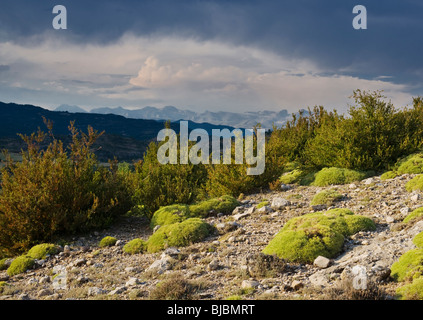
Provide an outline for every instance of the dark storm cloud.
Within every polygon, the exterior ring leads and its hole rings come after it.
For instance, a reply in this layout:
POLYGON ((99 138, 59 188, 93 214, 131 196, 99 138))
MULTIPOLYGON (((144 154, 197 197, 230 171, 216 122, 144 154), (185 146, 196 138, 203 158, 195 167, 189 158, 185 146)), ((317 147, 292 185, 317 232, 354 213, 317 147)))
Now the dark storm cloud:
MULTIPOLYGON (((357 31, 352 28, 352 8, 358 4, 358 0, 284 1, 191 1, 186 0, 144 1, 127 0, 115 1, 110 0, 94 1, 64 0, 59 3, 65 5, 68 11, 68 24, 67 37, 73 41, 105 43, 116 40, 128 32, 143 36, 176 35, 204 40, 212 39, 239 45, 255 46, 287 56, 311 59, 327 70, 337 72, 343 70, 350 74, 358 74, 363 77, 370 78, 382 75, 394 75, 393 81, 400 82, 421 80, 422 72, 421 57, 423 53, 423 45, 421 39, 423 32, 423 4, 419 1, 390 0, 386 1, 372 0, 359 2, 368 9, 368 30, 357 31)), ((0 17, 0 39, 6 40, 26 41, 28 37, 46 32, 54 32, 51 26, 53 5, 58 4, 57 0, 28 1, 20 0, 3 0, 1 4, 0 17)))

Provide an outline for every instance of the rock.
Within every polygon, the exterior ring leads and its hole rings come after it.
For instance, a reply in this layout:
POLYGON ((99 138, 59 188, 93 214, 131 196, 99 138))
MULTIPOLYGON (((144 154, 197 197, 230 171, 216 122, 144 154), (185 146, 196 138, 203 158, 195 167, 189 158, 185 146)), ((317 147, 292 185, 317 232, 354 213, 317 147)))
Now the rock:
POLYGON ((280 184, 282 185, 280 187, 281 191, 287 191, 291 189, 292 187, 288 185, 284 184, 280 184))
POLYGON ((351 189, 356 189, 357 187, 357 185, 353 183, 348 186, 350 190, 351 189))
POLYGON ((106 294, 107 292, 108 291, 97 287, 91 287, 89 288, 88 289, 88 293, 87 291, 88 296, 94 296, 102 294, 106 294))
POLYGON ((49 276, 45 276, 40 278, 39 283, 42 284, 48 283, 50 282, 50 278, 49 276))
POLYGON ((389 216, 387 217, 386 217, 385 221, 388 223, 394 223, 395 221, 395 219, 393 217, 389 216))
POLYGON ((23 293, 18 296, 18 300, 25 300, 23 301, 27 300, 30 300, 30 298, 28 294, 24 293, 23 293))
POLYGON ((241 219, 246 217, 250 215, 249 213, 237 213, 239 214, 235 214, 233 217, 235 221, 237 221, 241 220, 241 219))
POLYGON ((86 259, 85 258, 82 258, 78 259, 73 262, 73 266, 79 267, 80 266, 84 265, 86 263, 86 259))
POLYGON ((127 282, 126 282, 125 286, 129 287, 134 286, 135 286, 141 283, 138 278, 132 277, 131 276, 127 282))
POLYGON ((400 213, 404 216, 409 215, 407 214, 411 211, 410 208, 406 207, 404 207, 400 209, 400 213))
POLYGON ((321 205, 313 205, 312 208, 314 212, 326 210, 327 209, 327 205, 323 204, 319 204, 321 205))
POLYGON ((213 271, 218 269, 219 267, 219 260, 215 259, 213 259, 207 266, 207 270, 209 271, 213 271))
POLYGON ((273 199, 271 204, 271 208, 275 210, 278 210, 290 205, 290 202, 287 200, 283 198, 279 197, 273 199))
POLYGON ((294 288, 292 289, 296 291, 302 289, 304 287, 304 283, 298 280, 294 280, 291 284, 291 287, 294 288))
POLYGON ((38 292, 38 297, 42 297, 51 295, 54 293, 49 289, 43 289, 38 292))
POLYGON ((319 268, 321 269, 325 269, 325 268, 329 267, 331 260, 327 258, 322 256, 319 256, 314 260, 313 264, 319 268))
POLYGON ((263 206, 262 208, 258 209, 258 212, 264 214, 265 214, 273 212, 272 208, 268 206, 263 206))
POLYGON ((128 289, 125 287, 117 287, 117 288, 109 292, 108 295, 113 295, 120 294, 126 291, 128 289))
POLYGON ((243 282, 242 280, 241 288, 244 289, 253 289, 257 288, 260 284, 260 282, 253 280, 244 280, 243 282))
POLYGON ((71 249, 69 245, 65 245, 63 251, 63 253, 68 254, 71 252, 71 249))
POLYGON ((255 209, 255 207, 253 206, 250 207, 244 212, 250 214, 254 213, 255 209))
POLYGON ((156 225, 153 230, 153 234, 154 233, 161 227, 160 225, 156 225))
POLYGON ((420 194, 415 194, 411 196, 410 199, 411 201, 416 202, 420 200, 421 198, 420 194))
POLYGON ((1 274, 0 272, 0 281, 7 281, 9 280, 9 276, 6 272, 2 272, 1 274))
POLYGON ((145 270, 147 271, 151 271, 161 274, 168 270, 170 270, 172 267, 172 263, 171 265, 172 258, 168 256, 167 256, 163 258, 155 261, 145 270))
POLYGON ((162 259, 168 256, 172 258, 177 258, 179 256, 180 252, 180 250, 178 248, 174 247, 170 247, 165 249, 161 256, 162 259))
POLYGON ((375 183, 375 179, 373 178, 370 178, 363 180, 363 182, 365 185, 369 185, 375 183))
POLYGON ((124 244, 125 243, 121 240, 117 240, 115 244, 115 246, 123 246, 124 244))
POLYGON ((244 210, 244 206, 238 206, 232 211, 232 215, 235 215, 240 213, 244 210))

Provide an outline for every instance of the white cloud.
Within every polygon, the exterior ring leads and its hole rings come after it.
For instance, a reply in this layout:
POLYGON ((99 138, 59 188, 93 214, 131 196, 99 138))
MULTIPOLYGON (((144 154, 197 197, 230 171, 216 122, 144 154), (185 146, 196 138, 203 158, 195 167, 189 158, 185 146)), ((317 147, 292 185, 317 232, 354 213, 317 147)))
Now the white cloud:
MULTIPOLYGON (((74 94, 74 101, 51 101, 52 106, 66 103, 91 107, 83 101, 89 96, 92 108, 103 104, 141 107, 152 101, 157 101, 156 106, 173 105, 198 111, 205 110, 243 111, 288 108, 291 112, 308 106, 321 105, 343 111, 351 100, 347 99, 355 89, 374 90, 384 90, 386 95, 398 106, 403 106, 411 101, 407 86, 390 83, 386 74, 375 80, 369 80, 343 75, 324 75, 326 70, 320 70, 310 60, 288 59, 260 49, 226 44, 213 41, 200 42, 192 39, 168 38, 153 39, 126 35, 117 42, 103 45, 69 43, 48 38, 36 45, 24 46, 10 42, 0 43, 0 63, 11 67, 8 73, 10 77, 9 86, 19 83, 22 88, 41 91, 74 94)), ((24 101, 35 105, 38 101, 24 101)))

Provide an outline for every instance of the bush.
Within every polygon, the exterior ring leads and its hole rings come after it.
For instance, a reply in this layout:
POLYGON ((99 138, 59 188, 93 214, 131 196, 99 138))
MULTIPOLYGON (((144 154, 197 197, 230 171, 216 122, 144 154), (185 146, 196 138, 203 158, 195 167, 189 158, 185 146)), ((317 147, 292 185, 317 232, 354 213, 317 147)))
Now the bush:
POLYGON ((0 271, 6 270, 8 267, 7 263, 6 263, 8 259, 9 258, 3 258, 5 259, 0 259, 0 271))
POLYGON ((395 177, 399 175, 394 171, 388 171, 384 173, 380 176, 381 180, 386 180, 395 178, 395 177))
POLYGON ((233 197, 229 195, 223 195, 223 196, 203 201, 196 204, 193 204, 189 206, 190 213, 191 217, 207 217, 211 212, 218 213, 222 213, 226 214, 230 213, 240 204, 238 200, 233 197))
POLYGON ((161 281, 150 293, 149 299, 154 300, 191 300, 194 298, 194 294, 202 287, 192 281, 186 280, 178 274, 179 275, 174 275, 168 279, 161 281))
POLYGON ((395 280, 399 282, 406 281, 411 281, 414 279, 422 276, 423 268, 423 249, 414 249, 408 251, 401 256, 398 261, 394 263, 391 267, 391 277, 395 280))
POLYGON ((190 205, 177 204, 164 207, 161 208, 154 213, 151 219, 151 229, 158 225, 161 226, 183 221, 191 217, 203 218, 208 216, 211 212, 220 213, 231 213, 239 203, 234 197, 226 195, 221 197, 211 199, 190 205))
POLYGON ((423 189, 423 174, 419 174, 421 175, 418 175, 406 183, 406 190, 409 192, 416 190, 422 191, 423 189))
POLYGON ((182 164, 160 164, 157 159, 157 152, 160 145, 151 142, 146 152, 143 160, 135 165, 137 181, 136 183, 135 200, 137 204, 143 205, 146 216, 150 219, 155 211, 157 211, 160 207, 180 203, 191 203, 199 198, 207 177, 207 172, 204 165, 182 164))
POLYGON ((408 156, 404 159, 399 161, 397 165, 398 167, 396 171, 398 175, 407 174, 419 174, 423 173, 423 154, 421 153, 416 153, 418 154, 413 154, 408 156))
POLYGON ((90 127, 87 135, 79 132, 71 122, 70 129, 72 141, 66 151, 62 142, 56 139, 50 130, 49 136, 40 131, 28 137, 22 136, 27 145, 27 151, 22 151, 22 161, 17 163, 9 160, 2 171, 0 202, 0 255, 12 256, 25 251, 36 244, 51 241, 57 234, 72 233, 108 226, 118 216, 125 213, 133 206, 131 190, 127 182, 122 175, 118 173, 116 163, 112 162, 109 169, 100 165, 90 150, 99 135, 90 127), (42 144, 48 143, 47 138, 51 141, 45 149, 41 148, 42 144))
POLYGON ((28 251, 27 256, 28 256, 34 259, 38 259, 38 260, 46 258, 47 255, 52 255, 57 253, 58 252, 58 248, 53 244, 44 243, 44 244, 37 245, 33 247, 28 251))
POLYGON ((109 236, 105 236, 99 243, 99 247, 107 247, 114 246, 116 244, 117 240, 116 238, 109 236))
POLYGON ((416 246, 417 247, 421 249, 423 249, 423 232, 420 232, 420 233, 416 235, 413 239, 413 242, 416 246))
POLYGON ((311 206, 324 204, 329 206, 333 204, 335 202, 343 198, 343 195, 333 189, 329 189, 331 190, 325 190, 320 192, 314 196, 311 202, 311 206))
POLYGON ((309 214, 289 220, 281 230, 270 242, 262 252, 266 254, 275 254, 279 257, 291 261, 296 262, 311 263, 318 255, 331 258, 338 254, 342 249, 344 238, 362 230, 375 230, 375 224, 371 219, 361 216, 354 215, 349 209, 333 209, 324 213, 318 212, 309 214))
POLYGON ((398 288, 396 292, 397 294, 397 298, 401 300, 423 300, 423 277, 419 277, 419 278, 413 280, 413 282, 405 285, 398 288))
POLYGON ((19 256, 13 260, 11 264, 7 270, 7 275, 12 276, 22 273, 31 268, 32 268, 36 261, 32 258, 27 256, 19 256))
POLYGON ((411 212, 408 216, 404 218, 403 222, 405 223, 414 222, 413 220, 418 219, 421 217, 423 217, 423 207, 420 207, 411 212))
POLYGON ((146 249, 146 243, 144 240, 140 239, 134 239, 124 245, 123 250, 124 252, 130 254, 134 254, 143 253, 146 249))
POLYGON ((367 175, 366 173, 360 172, 353 170, 341 168, 332 167, 330 168, 324 168, 318 172, 315 176, 314 183, 313 181, 312 185, 324 187, 325 186, 336 185, 340 185, 350 183, 364 179, 367 175))
POLYGON ((152 229, 153 228, 158 225, 162 226, 172 224, 183 221, 189 218, 190 215, 189 206, 187 205, 174 204, 174 205, 165 206, 156 211, 152 216, 150 225, 152 229))
POLYGON ((210 234, 212 227, 207 223, 198 218, 191 218, 182 222, 161 226, 155 233, 151 235, 146 244, 148 252, 153 253, 164 249, 167 247, 184 247, 196 242, 202 241, 204 239, 210 234))

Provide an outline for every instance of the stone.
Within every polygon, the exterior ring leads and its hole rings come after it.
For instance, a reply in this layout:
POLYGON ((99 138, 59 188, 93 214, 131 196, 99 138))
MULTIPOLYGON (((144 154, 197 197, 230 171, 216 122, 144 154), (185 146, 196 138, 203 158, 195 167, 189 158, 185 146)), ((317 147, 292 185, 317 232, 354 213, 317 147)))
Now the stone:
POLYGON ((84 265, 86 263, 86 259, 82 258, 78 259, 73 262, 73 266, 79 267, 80 266, 84 265))
POLYGON ((155 261, 145 270, 148 271, 153 271, 159 273, 157 274, 162 274, 166 271, 171 269, 172 267, 171 262, 172 258, 167 256, 167 257, 155 261))
POLYGON ((126 291, 128 289, 125 287, 117 287, 117 288, 109 292, 108 295, 113 295, 120 294, 126 291))
POLYGON ((407 214, 411 211, 410 208, 406 207, 404 207, 400 209, 400 213, 404 216, 409 215, 407 214))
POLYGON ((162 259, 166 257, 167 256, 174 258, 178 257, 180 253, 180 250, 178 248, 174 247, 170 247, 165 249, 161 256, 162 259))
POLYGON ((348 186, 350 190, 351 189, 356 189, 357 187, 357 185, 353 183, 348 186))
POLYGON ((331 263, 330 259, 327 258, 322 256, 318 256, 314 261, 313 264, 319 268, 321 269, 325 269, 325 268, 329 267, 330 263, 331 263))
POLYGON ((126 282, 125 286, 129 287, 134 286, 135 286, 141 283, 138 278, 132 277, 131 276, 127 282, 126 282))
POLYGON ((207 270, 209 271, 213 271, 218 269, 219 267, 219 260, 215 259, 213 259, 207 266, 207 270))
POLYGON ((258 212, 264 214, 265 214, 273 212, 272 208, 268 206, 263 206, 262 208, 258 209, 258 212))
POLYGON ((410 198, 411 201, 416 202, 420 200, 421 198, 420 194, 413 194, 410 198))
POLYGON ((9 280, 9 276, 6 272, 2 272, 1 274, 0 272, 0 281, 7 281, 9 280))
POLYGON ((260 284, 260 282, 253 280, 244 280, 243 282, 242 280, 241 288, 244 289, 253 289, 257 288, 260 284))
POLYGON ((292 289, 296 291, 302 289, 304 287, 304 283, 298 280, 294 280, 291 284, 291 287, 294 288, 292 289))
POLYGON ((289 201, 285 199, 280 197, 277 197, 273 199, 271 204, 271 208, 275 210, 281 209, 285 207, 290 205, 290 201, 289 201))
POLYGON ((280 184, 282 185, 280 187, 281 191, 287 191, 291 189, 292 187, 288 185, 284 184, 280 184))
POLYGON ((395 221, 395 219, 393 217, 389 216, 387 217, 386 217, 385 221, 388 223, 394 223, 395 221))
POLYGON ((88 296, 94 296, 102 294, 106 294, 107 292, 108 291, 97 287, 91 287, 89 288, 88 289, 88 293, 87 291, 88 296))
POLYGON ((363 182, 365 185, 369 185, 375 183, 375 179, 373 178, 370 178, 363 180, 363 182))
POLYGON ((39 283, 42 284, 48 283, 50 282, 50 278, 49 276, 45 276, 40 278, 39 283))
POLYGON ((249 213, 237 213, 239 214, 235 214, 233 217, 235 221, 237 221, 241 220, 241 219, 246 217, 250 215, 249 213))
POLYGON ((153 230, 153 234, 154 233, 161 227, 160 225, 156 225, 153 230))
POLYGON ((320 205, 313 205, 312 208, 314 212, 322 211, 327 209, 327 205, 323 204, 318 204, 320 205))
POLYGON ((49 289, 43 289, 38 292, 38 297, 42 297, 51 295, 54 293, 49 289))

